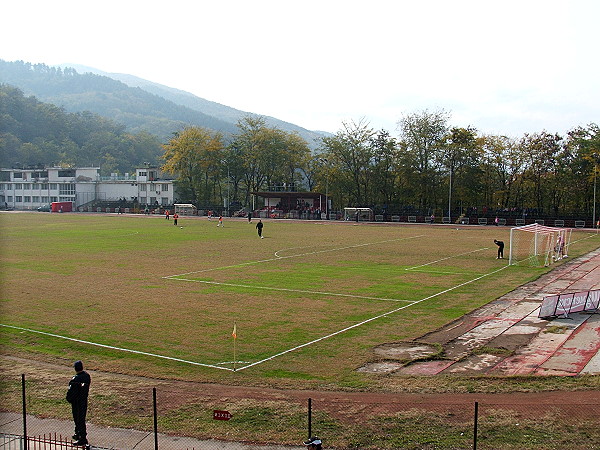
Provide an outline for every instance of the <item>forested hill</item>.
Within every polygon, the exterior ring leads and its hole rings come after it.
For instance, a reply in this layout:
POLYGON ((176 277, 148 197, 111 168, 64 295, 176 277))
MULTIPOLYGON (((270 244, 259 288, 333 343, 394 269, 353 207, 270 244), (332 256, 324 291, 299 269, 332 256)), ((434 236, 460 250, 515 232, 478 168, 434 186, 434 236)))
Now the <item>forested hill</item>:
MULTIPOLYGON (((51 67, 44 64, 32 64, 21 61, 11 62, 0 60, 0 83, 5 83, 19 88, 27 95, 35 95, 39 100, 63 107, 70 112, 90 111, 123 124, 132 132, 146 131, 156 135, 164 141, 185 126, 199 126, 222 132, 227 135, 238 131, 236 125, 239 119, 249 114, 242 111, 197 97, 192 94, 128 75, 120 74, 110 74, 82 66, 68 67, 51 67)), ((277 119, 266 117, 267 124, 289 132, 296 132, 312 146, 316 140, 326 134, 311 131, 277 119)))
MULTIPOLYGON (((132 87, 138 87, 152 93, 160 96, 177 104, 188 107, 232 124, 237 124, 238 120, 248 114, 255 114, 240 110, 198 97, 188 92, 166 86, 128 74, 112 73, 104 72, 94 68, 73 64, 65 65, 61 66, 63 69, 69 67, 75 68, 79 73, 86 73, 88 72, 109 77, 120 81, 132 87)), ((266 116, 265 119, 268 126, 275 127, 288 132, 297 132, 312 148, 314 141, 326 136, 330 136, 331 133, 320 131, 311 131, 294 124, 271 117, 266 116)))
POLYGON ((124 126, 113 121, 88 112, 70 113, 52 104, 41 102, 32 96, 25 97, 22 91, 12 86, 0 84, 0 167, 44 166, 65 164, 70 165, 100 167, 104 175, 116 172, 122 173, 129 172, 135 167, 139 167, 144 162, 159 163, 163 152, 161 143, 157 137, 147 132, 131 133, 126 131, 124 126))
POLYGON ((64 108, 69 112, 89 111, 123 124, 132 132, 146 131, 158 136, 162 140, 169 138, 173 132, 180 131, 184 126, 195 125, 219 131, 227 134, 236 132, 235 124, 227 122, 184 106, 176 104, 164 98, 139 88, 134 88, 111 78, 90 73, 80 74, 74 69, 62 69, 41 64, 34 65, 20 61, 10 62, 0 60, 0 82, 20 88, 27 95, 32 95, 44 102, 51 103, 64 108))

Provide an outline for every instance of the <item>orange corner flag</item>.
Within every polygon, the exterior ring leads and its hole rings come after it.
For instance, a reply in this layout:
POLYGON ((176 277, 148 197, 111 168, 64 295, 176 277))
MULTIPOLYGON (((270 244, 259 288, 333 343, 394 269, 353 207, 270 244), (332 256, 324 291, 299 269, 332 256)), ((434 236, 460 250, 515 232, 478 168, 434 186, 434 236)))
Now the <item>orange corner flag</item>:
POLYGON ((234 325, 232 333, 233 338, 236 339, 237 337, 237 327, 235 322, 234 325))

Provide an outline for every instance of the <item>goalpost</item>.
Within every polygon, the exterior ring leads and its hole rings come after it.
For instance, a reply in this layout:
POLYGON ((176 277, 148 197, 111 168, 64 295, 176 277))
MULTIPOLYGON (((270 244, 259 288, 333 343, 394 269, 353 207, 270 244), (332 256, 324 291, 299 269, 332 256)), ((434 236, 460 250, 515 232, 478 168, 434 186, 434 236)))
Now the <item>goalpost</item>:
POLYGON ((509 264, 527 264, 533 266, 547 266, 552 263, 568 256, 568 249, 570 242, 572 229, 559 228, 544 226, 535 223, 533 224, 511 228, 510 235, 509 260, 509 264))
POLYGON ((344 221, 373 221, 373 212, 371 208, 344 208, 344 221))

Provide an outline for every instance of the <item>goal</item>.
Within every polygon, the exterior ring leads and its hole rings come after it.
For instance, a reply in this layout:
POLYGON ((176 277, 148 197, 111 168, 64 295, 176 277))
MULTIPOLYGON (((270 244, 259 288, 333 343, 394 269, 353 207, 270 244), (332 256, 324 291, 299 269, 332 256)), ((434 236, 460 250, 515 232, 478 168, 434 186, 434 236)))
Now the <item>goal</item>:
POLYGON ((543 226, 535 223, 533 224, 511 228, 510 235, 509 260, 509 264, 526 264, 532 266, 546 266, 567 256, 571 237, 571 229, 551 227, 543 226))
POLYGON ((344 220, 349 221, 373 221, 373 213, 372 209, 368 208, 344 208, 344 220))

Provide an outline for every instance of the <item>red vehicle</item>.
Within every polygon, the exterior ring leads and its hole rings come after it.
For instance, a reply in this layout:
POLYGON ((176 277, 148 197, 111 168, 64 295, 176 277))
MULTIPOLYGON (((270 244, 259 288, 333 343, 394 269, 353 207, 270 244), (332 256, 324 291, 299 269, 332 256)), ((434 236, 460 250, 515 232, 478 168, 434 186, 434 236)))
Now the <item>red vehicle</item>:
POLYGON ((72 208, 73 202, 52 202, 51 205, 51 212, 71 212, 72 208))

